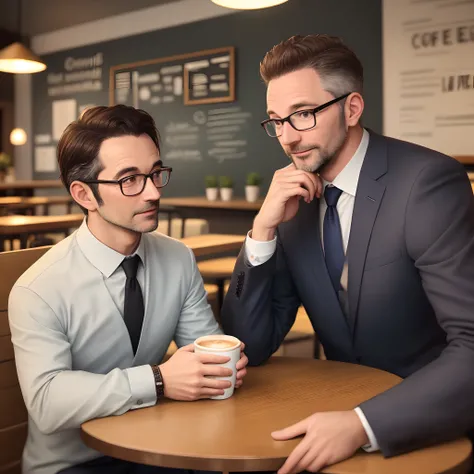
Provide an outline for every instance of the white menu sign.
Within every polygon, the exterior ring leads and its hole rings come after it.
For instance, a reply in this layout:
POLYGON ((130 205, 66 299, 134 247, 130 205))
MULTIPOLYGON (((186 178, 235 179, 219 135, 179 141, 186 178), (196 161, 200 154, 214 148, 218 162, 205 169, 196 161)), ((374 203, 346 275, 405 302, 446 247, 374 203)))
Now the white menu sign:
POLYGON ((384 131, 386 135, 417 143, 451 155, 474 155, 474 2, 455 0, 383 0, 383 24, 384 100, 384 131))

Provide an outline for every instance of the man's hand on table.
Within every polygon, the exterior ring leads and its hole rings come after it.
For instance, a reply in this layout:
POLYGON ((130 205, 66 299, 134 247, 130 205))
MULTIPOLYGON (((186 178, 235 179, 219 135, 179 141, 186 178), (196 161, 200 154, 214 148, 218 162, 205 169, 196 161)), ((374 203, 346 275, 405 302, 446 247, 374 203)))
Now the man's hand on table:
POLYGON ((277 474, 285 474, 296 473, 306 470, 312 472, 317 472, 324 467, 344 460, 350 457, 361 447, 369 442, 367 435, 354 409, 349 411, 329 412, 316 413, 289 427, 272 433, 272 437, 276 440, 288 440, 304 434, 303 439, 293 451, 279 470, 277 474))

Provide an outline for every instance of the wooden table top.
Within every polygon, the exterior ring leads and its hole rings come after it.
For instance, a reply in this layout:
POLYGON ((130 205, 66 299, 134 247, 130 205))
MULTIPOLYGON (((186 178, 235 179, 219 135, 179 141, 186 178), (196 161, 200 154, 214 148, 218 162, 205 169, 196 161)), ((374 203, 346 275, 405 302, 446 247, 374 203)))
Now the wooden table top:
MULTIPOLYGON (((153 407, 128 412, 123 415, 92 420, 82 425, 82 437, 87 445, 105 454, 140 463, 176 468, 221 471, 250 471, 277 470, 301 439, 277 442, 272 439, 270 433, 294 423, 318 411, 347 410, 399 383, 400 378, 392 374, 364 366, 309 359, 274 357, 262 367, 250 367, 243 386, 228 400, 204 400, 192 402, 181 402, 166 400, 153 407)), ((340 474, 400 474, 467 473, 470 465, 471 442, 465 438, 459 440, 387 459, 379 453, 366 453, 361 450, 352 458, 327 468, 320 472, 340 474)))
POLYGON ((0 182, 0 190, 28 189, 52 188, 56 188, 63 187, 61 180, 18 180, 10 182, 0 182))
POLYGON ((224 201, 220 200, 214 201, 210 201, 203 197, 200 196, 196 197, 187 197, 165 198, 160 198, 160 204, 178 208, 199 209, 215 209, 258 212, 263 202, 263 198, 255 202, 249 202, 244 199, 236 198, 229 201, 224 201))
POLYGON ((74 202, 73 201, 72 197, 68 195, 62 196, 44 196, 24 197, 18 196, 4 197, 0 197, 0 207, 17 208, 28 207, 32 206, 45 205, 66 204, 74 202))
POLYGON ((4 216, 0 217, 0 235, 8 235, 24 233, 30 233, 46 231, 62 230, 71 227, 76 227, 80 226, 84 218, 84 214, 65 214, 67 215, 49 216, 19 216, 21 215, 4 216))
POLYGON ((223 234, 203 234, 184 238, 179 240, 184 243, 193 250, 196 257, 211 255, 215 253, 222 253, 230 251, 239 250, 242 246, 246 237, 245 235, 223 234))

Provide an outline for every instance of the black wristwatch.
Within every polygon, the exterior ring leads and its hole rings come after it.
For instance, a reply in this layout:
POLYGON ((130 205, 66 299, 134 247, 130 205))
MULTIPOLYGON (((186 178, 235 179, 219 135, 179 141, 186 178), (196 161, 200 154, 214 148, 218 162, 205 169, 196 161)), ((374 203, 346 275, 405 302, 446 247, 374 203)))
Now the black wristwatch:
POLYGON ((158 365, 152 365, 151 367, 154 375, 155 383, 155 388, 156 392, 157 400, 163 399, 164 397, 164 383, 161 371, 158 365))

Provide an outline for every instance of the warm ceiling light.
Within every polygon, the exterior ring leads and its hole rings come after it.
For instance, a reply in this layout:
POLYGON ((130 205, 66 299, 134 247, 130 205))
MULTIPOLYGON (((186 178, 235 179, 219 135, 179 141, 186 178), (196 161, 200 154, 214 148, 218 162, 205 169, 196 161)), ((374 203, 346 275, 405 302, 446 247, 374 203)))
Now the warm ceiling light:
POLYGON ((289 0, 211 0, 217 5, 229 8, 246 10, 259 9, 271 7, 282 4, 289 0))
POLYGON ((23 145, 27 142, 27 136, 26 131, 20 128, 16 128, 11 131, 10 136, 10 141, 12 145, 18 146, 23 145))
POLYGON ((17 42, 12 44, 0 51, 0 71, 11 73, 15 73, 24 74, 40 72, 46 69, 46 65, 34 54, 22 44, 17 42))

